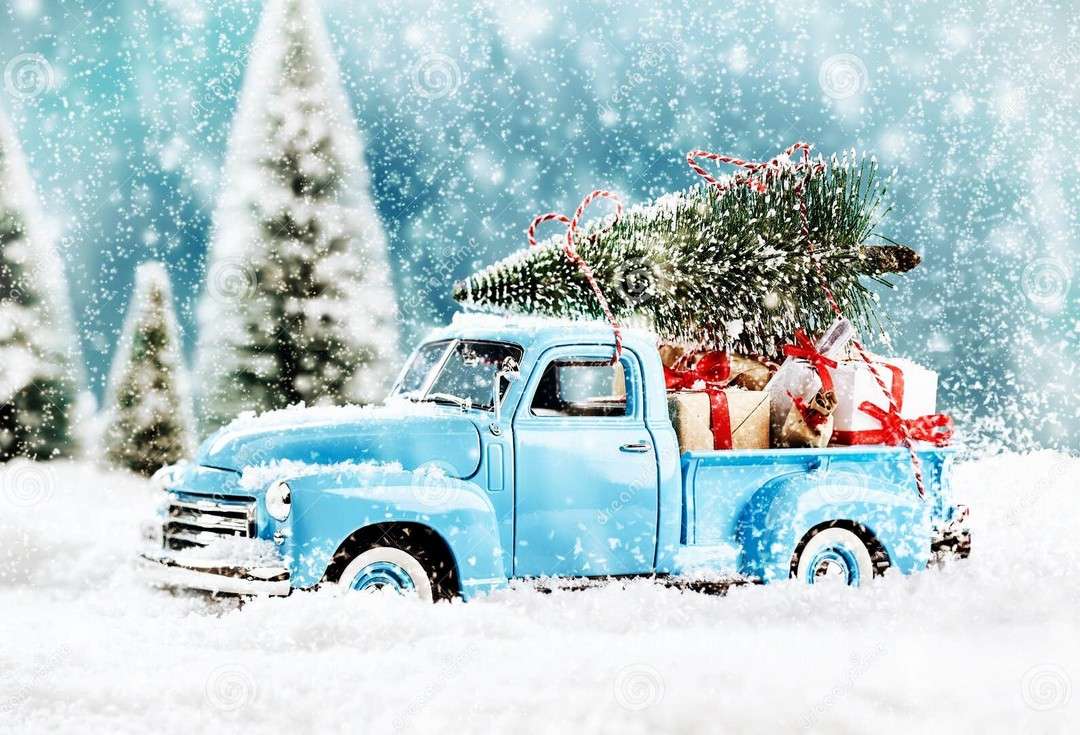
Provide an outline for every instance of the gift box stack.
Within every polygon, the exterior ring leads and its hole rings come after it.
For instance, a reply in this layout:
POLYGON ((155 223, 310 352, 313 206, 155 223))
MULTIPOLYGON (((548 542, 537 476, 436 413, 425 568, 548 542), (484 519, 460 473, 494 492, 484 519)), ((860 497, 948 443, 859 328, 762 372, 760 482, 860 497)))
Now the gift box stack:
POLYGON ((697 353, 667 344, 659 348, 665 365, 670 411, 679 439, 680 450, 774 448, 861 445, 896 445, 907 439, 943 444, 951 437, 950 419, 936 412, 937 374, 907 359, 873 356, 865 359, 851 349, 856 330, 846 319, 840 318, 814 342, 801 331, 785 349, 786 361, 778 366, 764 359, 715 351, 697 353))
POLYGON ((769 447, 770 423, 770 395, 764 389, 771 374, 768 366, 753 359, 720 351, 697 353, 673 345, 662 345, 659 352, 664 363, 670 415, 678 437, 681 452, 709 449, 745 449, 769 447))

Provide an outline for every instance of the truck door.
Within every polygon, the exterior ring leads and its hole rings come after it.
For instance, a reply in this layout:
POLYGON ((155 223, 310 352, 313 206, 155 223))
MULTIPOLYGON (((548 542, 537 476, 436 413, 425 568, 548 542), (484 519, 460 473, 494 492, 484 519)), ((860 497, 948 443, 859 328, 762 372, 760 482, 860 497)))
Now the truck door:
POLYGON ((544 353, 530 377, 514 419, 515 463, 516 469, 514 571, 516 576, 596 576, 653 572, 658 512, 658 477, 656 449, 645 426, 641 367, 637 357, 627 350, 615 365, 610 364, 611 346, 560 347, 544 353))

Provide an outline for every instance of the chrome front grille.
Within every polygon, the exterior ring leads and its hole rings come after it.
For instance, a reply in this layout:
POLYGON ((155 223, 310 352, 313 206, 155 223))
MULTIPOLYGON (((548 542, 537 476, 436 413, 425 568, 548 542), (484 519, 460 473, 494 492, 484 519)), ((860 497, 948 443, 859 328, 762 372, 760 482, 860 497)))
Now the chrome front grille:
POLYGON ((197 546, 205 546, 211 542, 226 537, 250 538, 256 536, 256 512, 255 499, 237 496, 214 496, 213 498, 185 499, 173 498, 169 503, 163 529, 164 547, 177 550, 197 546))

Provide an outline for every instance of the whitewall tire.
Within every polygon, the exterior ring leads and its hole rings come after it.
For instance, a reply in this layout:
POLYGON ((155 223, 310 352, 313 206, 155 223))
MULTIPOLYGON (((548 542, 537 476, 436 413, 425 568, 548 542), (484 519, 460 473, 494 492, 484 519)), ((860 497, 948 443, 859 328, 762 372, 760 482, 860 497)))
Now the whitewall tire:
POLYGON ((338 585, 345 590, 362 592, 383 589, 392 589, 407 597, 412 597, 430 603, 434 601, 433 589, 429 575, 421 562, 410 554, 400 549, 380 546, 372 548, 360 554, 347 565, 338 581, 338 585))
POLYGON ((871 553, 861 538, 851 531, 843 528, 834 527, 822 530, 809 539, 799 555, 795 577, 808 584, 821 584, 830 583, 857 586, 868 583, 874 578, 875 568, 871 553))

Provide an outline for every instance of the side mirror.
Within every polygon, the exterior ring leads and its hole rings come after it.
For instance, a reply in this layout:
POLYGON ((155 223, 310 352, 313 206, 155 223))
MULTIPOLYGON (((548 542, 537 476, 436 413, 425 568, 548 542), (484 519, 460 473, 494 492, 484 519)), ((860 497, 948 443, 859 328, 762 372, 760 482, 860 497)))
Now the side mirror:
POLYGON ((493 405, 495 417, 495 424, 498 425, 501 421, 501 384, 504 379, 511 383, 519 379, 521 375, 516 365, 508 365, 498 371, 494 378, 492 391, 493 405))

